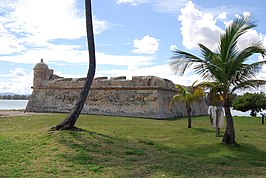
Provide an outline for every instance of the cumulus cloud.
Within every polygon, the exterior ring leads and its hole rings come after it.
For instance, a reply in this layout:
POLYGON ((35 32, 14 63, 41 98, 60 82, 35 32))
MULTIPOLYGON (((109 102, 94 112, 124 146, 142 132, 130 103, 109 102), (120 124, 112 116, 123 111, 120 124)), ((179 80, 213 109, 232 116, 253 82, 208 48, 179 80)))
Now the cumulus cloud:
MULTIPOLYGON (((181 14, 180 14, 178 19, 181 23, 181 31, 183 38, 182 44, 188 49, 198 49, 198 43, 201 43, 214 50, 217 46, 217 43, 219 39, 220 35, 223 31, 221 28, 216 25, 216 18, 210 13, 205 13, 197 9, 194 4, 190 1, 189 1, 184 8, 181 9, 181 14)), ((222 18, 223 16, 222 15, 218 18, 222 18)))
MULTIPOLYGON (((195 7, 195 6, 190 0, 182 10, 181 8, 181 13, 178 19, 181 23, 181 33, 183 38, 182 43, 188 50, 198 49, 198 42, 203 44, 212 50, 216 50, 218 46, 219 39, 221 34, 225 32, 222 28, 217 25, 220 20, 227 28, 234 20, 227 20, 227 12, 222 12, 215 16, 211 13, 201 11, 195 7)), ((252 29, 240 37, 238 42, 238 46, 240 50, 244 49, 250 43, 252 39, 258 39, 262 40, 266 44, 265 38, 255 30, 252 29)), ((247 16, 251 15, 250 12, 243 12, 242 15, 247 16)), ((241 16, 237 13, 235 16, 238 18, 241 16)))
POLYGON ((242 50, 246 48, 246 46, 247 48, 250 43, 251 45, 252 40, 257 39, 257 40, 261 40, 263 43, 263 35, 258 33, 256 30, 251 29, 249 30, 245 33, 246 34, 241 35, 238 41, 237 45, 240 51, 241 50, 242 50))
POLYGON ((8 91, 11 92, 18 94, 29 94, 31 93, 31 89, 30 86, 32 86, 33 76, 33 72, 28 73, 21 68, 17 68, 13 70, 8 71, 10 72, 6 74, 0 74, 0 93, 3 93, 8 91))
MULTIPOLYGON (((78 11, 75 6, 75 0, 56 0, 58 1, 48 0, 44 1, 40 0, 17 0, 13 1, 7 1, 7 7, 0 6, 1 10, 5 12, 3 17, 2 26, 8 31, 20 35, 20 37, 34 38, 34 41, 43 42, 53 39, 76 39, 86 35, 85 22, 84 15, 79 12, 78 11), (7 11, 8 7, 10 9, 7 11)), ((95 28, 95 32, 96 34, 101 32, 108 27, 107 22, 98 20, 94 16, 95 28)))
POLYGON ((146 3, 151 5, 155 10, 155 11, 163 13, 177 13, 180 9, 183 6, 189 1, 187 0, 152 0, 116 0, 114 1, 118 4, 130 4, 134 6, 139 5, 146 3))
POLYGON ((161 40, 154 38, 156 37, 152 37, 148 35, 144 36, 141 40, 137 39, 134 39, 133 44, 134 42, 134 48, 135 48, 132 52, 140 54, 154 54, 157 50, 158 52, 159 46, 159 41, 161 40))
POLYGON ((173 51, 178 49, 176 45, 171 45, 169 49, 171 50, 169 51, 173 51))
MULTIPOLYGON (((78 39, 86 36, 85 21, 84 14, 78 11, 76 7, 75 0, 56 0, 58 1, 48 0, 44 1, 40 0, 15 0, 13 1, 1 1, 0 4, 1 15, 0 20, 0 54, 6 54, 19 53, 24 51, 31 50, 31 48, 41 48, 48 49, 52 41, 58 39, 65 39, 67 40, 78 39)), ((109 23, 105 21, 99 20, 94 16, 93 18, 94 24, 94 31, 96 35, 111 27, 109 23)))
MULTIPOLYGON (((76 0, 55 0, 57 1, 49 0, 44 1, 42 0, 15 0, 11 1, 2 0, 0 3, 0 9, 1 13, 0 20, 0 60, 5 61, 19 63, 34 63, 38 62, 40 58, 45 58, 50 60, 48 61, 58 62, 62 61, 71 63, 76 62, 85 62, 88 58, 85 50, 80 45, 55 44, 54 40, 75 40, 86 36, 85 19, 83 12, 78 11, 76 7, 76 0)), ((107 21, 99 20, 93 15, 94 29, 94 33, 97 35, 110 28, 110 24, 107 21)))
POLYGON ((224 20, 227 18, 227 12, 223 12, 219 14, 217 18, 217 19, 224 20))

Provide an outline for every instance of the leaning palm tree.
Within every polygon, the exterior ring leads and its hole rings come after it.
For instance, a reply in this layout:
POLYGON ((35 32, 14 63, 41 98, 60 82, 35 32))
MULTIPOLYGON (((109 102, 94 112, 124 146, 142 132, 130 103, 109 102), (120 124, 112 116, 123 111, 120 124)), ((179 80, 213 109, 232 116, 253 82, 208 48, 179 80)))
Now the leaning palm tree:
POLYGON ((83 87, 79 97, 76 103, 75 104, 73 109, 65 120, 61 123, 60 123, 51 129, 53 130, 76 130, 75 124, 83 108, 85 103, 92 84, 94 78, 96 67, 95 52, 95 48, 93 30, 92 18, 91 5, 91 0, 85 0, 85 5, 86 21, 87 39, 88 43, 89 59, 89 67, 86 79, 83 87))
POLYGON ((201 58, 184 51, 179 50, 175 50, 172 58, 171 65, 174 71, 179 71, 183 75, 186 69, 191 68, 198 74, 202 76, 204 80, 211 81, 217 83, 219 87, 219 91, 221 94, 226 117, 226 128, 222 142, 230 144, 235 143, 235 132, 232 114, 230 110, 232 95, 237 89, 243 89, 259 87, 261 85, 266 84, 266 80, 259 80, 255 79, 255 75, 260 71, 262 65, 266 63, 265 60, 253 63, 248 63, 247 60, 254 54, 258 53, 265 57, 266 51, 261 40, 256 38, 249 41, 245 49, 240 49, 238 46, 239 37, 244 34, 250 29, 257 26, 250 16, 241 16, 232 22, 227 28, 225 33, 221 34, 218 48, 215 53, 202 44, 199 44, 200 49, 203 57, 201 58))
POLYGON ((199 84, 200 85, 196 85, 197 81, 196 81, 191 85, 193 86, 184 86, 176 84, 176 88, 178 89, 178 93, 174 96, 173 97, 170 103, 170 107, 175 101, 180 101, 185 103, 186 107, 187 114, 188 118, 188 128, 191 128, 192 126, 192 121, 191 117, 192 107, 191 108, 192 103, 193 103, 200 100, 204 95, 203 87, 199 84))

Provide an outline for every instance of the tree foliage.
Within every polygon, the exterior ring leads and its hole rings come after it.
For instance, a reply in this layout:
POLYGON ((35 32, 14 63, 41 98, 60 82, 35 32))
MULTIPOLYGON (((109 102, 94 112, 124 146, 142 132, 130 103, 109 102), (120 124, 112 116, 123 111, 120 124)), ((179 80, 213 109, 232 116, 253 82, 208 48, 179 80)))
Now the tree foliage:
POLYGON ((191 114, 192 110, 191 105, 192 103, 200 100, 204 95, 204 87, 200 84, 196 85, 197 81, 196 81, 191 85, 193 86, 188 86, 176 85, 177 90, 178 88, 178 93, 174 96, 173 97, 170 103, 171 106, 175 101, 180 101, 185 103, 186 105, 187 114, 188 118, 188 128, 190 128, 192 127, 191 120, 191 114))
POLYGON ((264 58, 266 54, 266 50, 261 39, 255 38, 247 41, 244 48, 239 48, 238 41, 241 36, 256 26, 256 24, 249 14, 248 16, 240 16, 227 26, 225 33, 221 34, 219 43, 217 49, 213 51, 202 44, 199 44, 199 49, 200 47, 202 58, 181 50, 175 50, 170 64, 175 72, 182 74, 188 69, 191 68, 206 81, 215 82, 218 87, 216 87, 217 91, 222 98, 224 108, 226 117, 226 128, 222 142, 229 144, 235 143, 235 132, 232 114, 231 115, 230 107, 232 100, 232 94, 239 89, 255 88, 261 85, 266 84, 266 80, 259 80, 255 79, 256 74, 260 71, 262 65, 266 64, 266 60, 259 61, 251 64, 246 61, 254 54, 261 54, 264 58))
POLYGON ((30 95, 20 95, 16 94, 14 95, 0 95, 0 99, 7 100, 29 100, 30 95))
POLYGON ((244 95, 236 97, 236 98, 233 103, 233 109, 238 110, 244 112, 251 110, 251 116, 256 116, 257 112, 261 112, 262 110, 266 109, 266 97, 265 93, 245 93, 244 95))

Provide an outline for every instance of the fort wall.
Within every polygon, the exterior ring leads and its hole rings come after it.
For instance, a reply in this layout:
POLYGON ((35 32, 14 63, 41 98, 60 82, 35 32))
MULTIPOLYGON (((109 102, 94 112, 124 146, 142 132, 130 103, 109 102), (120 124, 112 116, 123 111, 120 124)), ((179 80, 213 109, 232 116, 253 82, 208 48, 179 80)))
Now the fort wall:
MULTIPOLYGON (((89 95, 81 113, 102 115, 125 116, 151 118, 161 119, 174 117, 177 116, 186 116, 186 111, 184 103, 175 103, 170 108, 169 104, 172 98, 176 93, 175 85, 171 81, 157 77, 151 76, 143 76, 133 77, 130 81, 123 77, 115 77, 109 78, 105 77, 95 78, 92 85, 89 95)), ((33 91, 25 111, 32 112, 69 112, 73 107, 84 84, 85 78, 71 79, 73 78, 64 78, 54 75, 52 70, 45 68, 45 71, 39 70, 38 66, 44 67, 43 65, 36 64, 34 70, 38 70, 38 76, 34 75, 34 81, 38 81, 33 84, 33 91)), ((193 115, 203 115, 207 114, 205 102, 201 101, 192 105, 193 111, 193 115)))

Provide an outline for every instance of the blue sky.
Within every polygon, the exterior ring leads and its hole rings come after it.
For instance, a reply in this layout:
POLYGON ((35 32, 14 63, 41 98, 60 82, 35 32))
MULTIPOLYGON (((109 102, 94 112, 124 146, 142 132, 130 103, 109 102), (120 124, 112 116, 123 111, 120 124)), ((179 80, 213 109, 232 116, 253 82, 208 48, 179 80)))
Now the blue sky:
MULTIPOLYGON (((189 71, 183 76, 177 76, 169 69, 169 59, 172 55, 171 50, 176 48, 199 54, 197 44, 201 42, 213 50, 216 45, 220 35, 224 31, 227 24, 238 15, 250 13, 257 21, 257 27, 252 30, 240 41, 239 46, 243 45, 245 41, 251 37, 261 38, 266 46, 266 34, 265 13, 266 1, 252 1, 248 0, 236 1, 227 0, 219 1, 209 1, 197 0, 193 1, 183 0, 92 0, 97 65, 96 76, 127 76, 130 80, 130 76, 151 75, 169 79, 176 83, 187 85, 192 84, 198 77, 189 71)), ((33 74, 32 67, 42 59, 53 69, 57 75, 76 78, 85 76, 88 68, 88 56, 86 38, 83 0, 1 0, 0 5, 0 92, 12 92, 20 94, 27 94, 31 93, 33 74)), ((264 67, 257 78, 266 79, 266 68, 264 67)), ((262 56, 254 56, 249 60, 254 61, 262 60, 262 56)))

